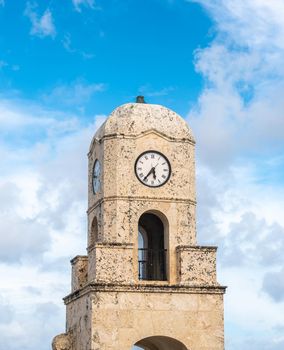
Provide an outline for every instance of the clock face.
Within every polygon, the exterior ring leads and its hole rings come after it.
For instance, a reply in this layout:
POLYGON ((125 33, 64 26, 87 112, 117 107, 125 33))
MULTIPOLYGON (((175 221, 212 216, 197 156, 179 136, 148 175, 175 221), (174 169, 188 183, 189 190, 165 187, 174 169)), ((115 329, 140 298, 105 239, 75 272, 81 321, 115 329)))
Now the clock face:
POLYGON ((94 164, 93 171, 93 181, 92 179, 93 187, 93 191, 95 195, 98 191, 99 193, 101 182, 100 176, 101 174, 101 169, 100 164, 98 160, 96 160, 94 164))
POLYGON ((147 186, 152 187, 158 187, 163 185, 169 180, 171 173, 171 168, 170 163, 166 157, 162 153, 152 150, 148 150, 150 151, 143 152, 137 159, 135 163, 135 173, 140 182, 147 186))

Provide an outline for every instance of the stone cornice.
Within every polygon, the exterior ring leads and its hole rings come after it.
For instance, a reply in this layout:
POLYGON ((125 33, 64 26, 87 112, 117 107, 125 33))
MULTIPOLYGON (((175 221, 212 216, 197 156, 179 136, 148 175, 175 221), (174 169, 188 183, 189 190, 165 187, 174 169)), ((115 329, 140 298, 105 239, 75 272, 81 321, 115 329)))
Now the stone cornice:
POLYGON ((84 255, 78 255, 76 256, 70 260, 70 262, 72 265, 76 264, 77 261, 82 260, 80 261, 84 260, 86 261, 88 260, 88 256, 84 255))
POLYGON ((197 250, 204 250, 213 251, 217 251, 218 247, 216 246, 210 246, 192 245, 180 245, 176 247, 177 252, 178 251, 182 251, 197 250))
POLYGON ((196 285, 189 286, 187 285, 170 285, 166 282, 162 283, 154 282, 156 283, 130 284, 119 284, 97 283, 90 283, 81 289, 74 292, 66 296, 63 300, 66 305, 75 300, 83 296, 83 295, 98 292, 113 292, 148 293, 166 293, 189 294, 224 294, 226 290, 227 286, 211 285, 206 286, 196 285))
POLYGON ((93 210, 104 202, 109 201, 119 200, 134 201, 143 201, 156 202, 173 203, 171 202, 178 203, 183 203, 190 204, 196 206, 196 201, 190 200, 191 199, 175 198, 163 198, 147 197, 121 196, 107 196, 109 197, 104 197, 95 202, 87 211, 87 215, 88 214, 93 211, 93 210))
POLYGON ((115 248, 128 249, 133 249, 134 244, 132 243, 128 243, 110 242, 97 242, 91 246, 87 248, 87 251, 88 253, 92 251, 93 249, 98 248, 106 248, 111 249, 115 248))
POLYGON ((154 129, 150 129, 146 131, 138 134, 133 134, 125 135, 122 133, 117 133, 109 134, 105 135, 99 139, 94 137, 91 143, 88 155, 89 156, 91 155, 93 148, 96 143, 99 144, 105 141, 105 140, 118 139, 138 139, 146 136, 152 134, 154 134, 170 142, 184 143, 188 143, 194 146, 196 142, 192 139, 188 138, 178 138, 170 137, 167 135, 154 129))

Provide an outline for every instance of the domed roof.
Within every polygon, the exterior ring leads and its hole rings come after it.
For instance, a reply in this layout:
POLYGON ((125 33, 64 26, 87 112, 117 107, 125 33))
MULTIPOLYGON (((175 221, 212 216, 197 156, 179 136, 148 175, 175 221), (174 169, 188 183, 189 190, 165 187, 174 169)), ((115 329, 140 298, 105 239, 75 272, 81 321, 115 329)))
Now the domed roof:
POLYGON ((141 103, 127 103, 115 109, 94 135, 94 139, 99 140, 104 137, 112 135, 137 136, 153 130, 171 139, 182 139, 194 142, 194 138, 192 132, 184 119, 170 109, 160 105, 141 103))

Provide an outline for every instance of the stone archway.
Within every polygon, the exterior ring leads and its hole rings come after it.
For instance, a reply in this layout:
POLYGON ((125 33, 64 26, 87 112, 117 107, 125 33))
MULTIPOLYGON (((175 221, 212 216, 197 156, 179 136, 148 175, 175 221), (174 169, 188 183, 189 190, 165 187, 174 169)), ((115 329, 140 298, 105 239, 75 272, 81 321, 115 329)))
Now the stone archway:
POLYGON ((135 344, 132 348, 133 350, 137 350, 141 349, 146 350, 188 350, 184 344, 183 344, 179 341, 170 337, 162 336, 151 336, 153 337, 148 337, 138 341, 135 344))
POLYGON ((161 219, 155 214, 151 212, 146 212, 141 215, 138 224, 138 276, 139 280, 167 280, 166 269, 166 257, 167 249, 165 249, 165 230, 164 225, 161 219))

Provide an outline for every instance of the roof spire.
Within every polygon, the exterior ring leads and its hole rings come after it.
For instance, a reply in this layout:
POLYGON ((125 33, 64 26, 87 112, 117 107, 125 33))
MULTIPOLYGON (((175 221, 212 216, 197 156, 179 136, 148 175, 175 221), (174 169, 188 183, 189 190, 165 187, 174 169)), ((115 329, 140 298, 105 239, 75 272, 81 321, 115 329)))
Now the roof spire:
POLYGON ((144 96, 137 96, 136 99, 136 103, 146 103, 144 99, 144 96))

